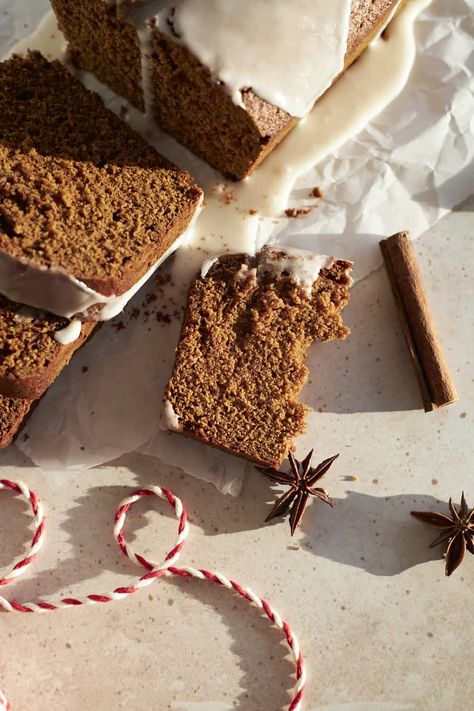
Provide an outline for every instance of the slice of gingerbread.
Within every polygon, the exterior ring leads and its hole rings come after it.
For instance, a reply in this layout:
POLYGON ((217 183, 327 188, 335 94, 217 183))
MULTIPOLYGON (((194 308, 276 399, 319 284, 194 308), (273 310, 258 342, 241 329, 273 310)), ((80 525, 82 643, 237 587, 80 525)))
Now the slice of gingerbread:
POLYGON ((308 376, 304 360, 311 342, 345 338, 350 331, 342 323, 341 312, 349 300, 351 262, 279 246, 265 248, 254 257, 244 254, 226 255, 206 263, 191 288, 172 376, 165 390, 162 421, 163 427, 264 465, 278 467, 287 455, 295 437, 304 431, 307 408, 296 399, 308 376))
POLYGON ((9 299, 68 318, 83 312, 118 310, 130 291, 173 249, 199 208, 203 193, 194 183, 190 175, 170 163, 105 107, 98 95, 85 89, 60 62, 49 62, 36 51, 24 57, 14 56, 0 64, 0 293, 9 299))
POLYGON ((78 319, 70 320, 12 302, 0 295, 0 394, 14 398, 38 399, 56 378, 67 364, 73 355, 88 338, 98 325, 97 321, 82 321, 78 319))

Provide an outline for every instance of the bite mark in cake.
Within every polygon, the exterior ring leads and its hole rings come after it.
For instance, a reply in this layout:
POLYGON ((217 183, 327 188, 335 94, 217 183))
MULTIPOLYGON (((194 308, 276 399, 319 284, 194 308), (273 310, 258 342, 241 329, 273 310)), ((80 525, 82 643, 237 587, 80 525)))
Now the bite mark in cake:
POLYGON ((307 408, 296 399, 309 374, 303 362, 309 347, 314 340, 322 342, 337 338, 345 338, 350 331, 342 323, 341 312, 349 300, 351 262, 279 246, 268 246, 256 255, 234 254, 220 256, 197 277, 191 288, 172 375, 165 391, 162 426, 266 466, 279 466, 291 448, 294 438, 304 430, 307 408))

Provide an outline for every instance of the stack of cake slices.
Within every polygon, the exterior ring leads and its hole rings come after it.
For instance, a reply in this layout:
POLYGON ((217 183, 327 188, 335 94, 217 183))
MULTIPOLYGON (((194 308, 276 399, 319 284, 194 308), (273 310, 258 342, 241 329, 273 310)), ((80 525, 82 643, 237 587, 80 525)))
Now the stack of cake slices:
POLYGON ((99 96, 87 91, 59 62, 49 62, 37 52, 24 57, 15 56, 0 64, 0 448, 9 444, 32 407, 68 363, 74 352, 88 339, 99 323, 116 315, 165 258, 178 247, 202 203, 202 193, 188 174, 169 163, 113 114, 105 109, 99 96))

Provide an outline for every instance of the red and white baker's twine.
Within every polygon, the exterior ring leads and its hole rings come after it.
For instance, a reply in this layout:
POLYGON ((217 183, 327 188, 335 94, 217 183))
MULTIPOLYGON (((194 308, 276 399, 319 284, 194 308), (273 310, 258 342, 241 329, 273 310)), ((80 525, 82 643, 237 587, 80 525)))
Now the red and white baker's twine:
MULTIPOLYGON (((91 594, 81 598, 64 598, 54 603, 39 602, 29 603, 20 603, 0 596, 0 608, 8 612, 21 612, 25 613, 54 611, 62 608, 109 602, 122 599, 149 585, 162 576, 179 576, 185 578, 191 577, 212 582, 234 592, 265 613, 271 624, 282 630, 294 661, 296 680, 293 697, 287 711, 300 711, 306 676, 303 658, 298 641, 290 627, 270 605, 265 599, 261 598, 250 589, 243 586, 219 573, 214 573, 204 569, 174 567, 189 532, 186 512, 180 499, 167 489, 156 486, 151 486, 145 489, 138 489, 121 503, 115 515, 114 536, 123 554, 135 563, 148 571, 132 585, 116 588, 113 592, 104 594, 91 594), (174 547, 166 556, 163 564, 157 564, 134 552, 126 542, 123 533, 126 516, 132 505, 144 496, 156 496, 167 501, 174 510, 178 523, 178 534, 174 547)), ((29 553, 26 557, 15 564, 10 572, 0 579, 0 586, 5 586, 13 582, 27 570, 37 555, 43 543, 45 522, 43 509, 35 493, 23 483, 0 478, 0 490, 9 489, 18 494, 30 504, 34 517, 34 533, 29 553)), ((0 689, 0 711, 10 711, 10 705, 0 689)))

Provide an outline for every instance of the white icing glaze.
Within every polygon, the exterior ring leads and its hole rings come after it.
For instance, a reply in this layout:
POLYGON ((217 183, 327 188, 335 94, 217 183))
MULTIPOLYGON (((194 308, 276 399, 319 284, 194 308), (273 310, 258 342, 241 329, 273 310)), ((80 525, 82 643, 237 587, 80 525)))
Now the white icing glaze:
POLYGON ((318 254, 305 250, 301 250, 279 245, 275 246, 270 245, 263 248, 258 256, 258 273, 268 273, 275 277, 280 275, 286 273, 310 295, 312 290, 312 286, 317 279, 322 269, 330 267, 334 261, 334 257, 318 254))
POLYGON ((240 268, 238 272, 236 273, 235 277, 237 281, 243 281, 250 282, 254 285, 257 285, 257 268, 249 268, 248 264, 243 263, 240 268))
MULTIPOLYGON (((329 268, 337 258, 321 254, 316 254, 308 250, 304 250, 282 245, 266 245, 256 256, 257 268, 249 269, 248 264, 243 263, 236 275, 236 279, 246 279, 253 276, 255 279, 262 274, 268 274, 273 277, 277 277, 285 273, 289 276, 310 295, 314 284, 317 280, 322 269, 329 268)), ((201 268, 201 279, 205 277, 214 264, 222 257, 227 255, 218 255, 205 261, 201 268)), ((348 262, 350 266, 345 270, 349 285, 353 284, 350 272, 353 262, 348 262)))
POLYGON ((174 431, 178 432, 182 430, 182 426, 180 422, 179 418, 174 410, 173 406, 169 400, 165 400, 163 404, 160 422, 160 429, 174 431))
MULTIPOLYGON (((240 241, 249 245, 242 251, 250 251, 249 237, 253 218, 253 239, 255 244, 259 216, 281 216, 287 206, 289 194, 296 180, 358 132, 390 103, 404 87, 415 57, 415 45, 413 33, 414 20, 430 0, 412 0, 392 22, 387 41, 381 38, 370 45, 357 62, 339 79, 316 105, 310 114, 292 130, 290 134, 250 177, 232 186, 233 202, 223 211, 218 193, 206 196, 207 207, 197 224, 196 236, 205 236, 211 253, 222 252, 222 217, 225 212, 228 233, 236 243, 240 241), (259 214, 247 217, 248 209, 256 210, 259 214)), ((240 248, 231 243, 232 252, 240 248)))
POLYGON ((187 229, 171 246, 129 290, 120 295, 106 296, 95 291, 60 267, 47 268, 30 261, 17 259, 6 253, 0 251, 0 292, 10 300, 49 312, 67 318, 84 313, 93 306, 103 305, 96 318, 101 321, 109 320, 121 312, 127 303, 163 262, 181 245, 187 240, 194 225, 202 203, 202 199, 187 229))
POLYGON ((144 114, 146 119, 153 120, 153 88, 150 61, 150 57, 152 52, 152 43, 153 33, 152 24, 145 22, 145 24, 137 28, 137 32, 141 56, 141 83, 144 105, 144 114))
POLYGON ((272 218, 283 215, 288 203, 288 199, 296 180, 360 131, 392 101, 404 87, 414 61, 416 48, 413 29, 416 16, 429 4, 430 0, 412 0, 392 22, 386 39, 381 38, 370 45, 360 58, 331 88, 317 103, 311 112, 290 134, 249 178, 231 186, 216 182, 206 194, 206 209, 199 218, 189 249, 179 251, 173 267, 176 282, 191 278, 200 267, 205 257, 211 257, 227 251, 254 254, 271 235, 273 226, 272 218), (232 193, 232 201, 224 206, 221 192, 230 189, 232 193))
MULTIPOLYGON (((249 87, 262 98, 292 115, 302 117, 310 111, 315 101, 330 85, 343 68, 348 35, 351 0, 345 0, 255 0, 177 0, 173 5, 172 28, 178 37, 211 72, 215 79, 221 81, 232 96, 235 103, 244 106, 241 91, 249 87)), ((167 30, 170 36, 169 13, 160 13, 160 29, 167 30)))
POLYGON ((16 323, 24 323, 31 322, 35 316, 35 311, 27 307, 22 307, 15 313, 13 318, 16 323))
POLYGON ((66 327, 60 330, 55 333, 54 338, 59 344, 63 345, 67 345, 77 340, 80 336, 82 327, 82 322, 78 319, 73 319, 66 327))
MULTIPOLYGON (((226 253, 219 255, 217 255, 204 261, 201 267, 200 275, 203 280, 206 276, 215 263, 222 257, 226 256, 230 254, 237 254, 234 252, 232 253, 226 253)), ((256 269, 249 270, 249 266, 244 262, 234 277, 238 280, 243 280, 249 278, 256 277, 257 272, 256 269)))

